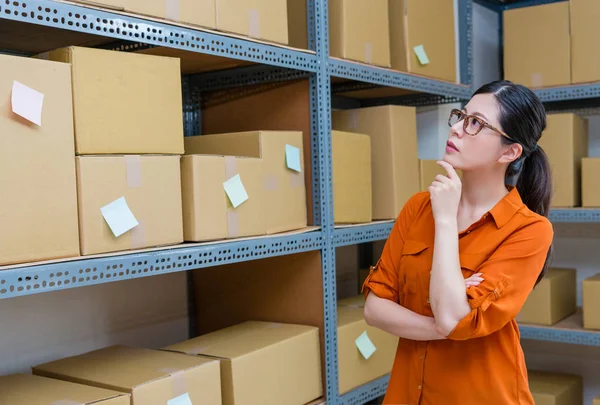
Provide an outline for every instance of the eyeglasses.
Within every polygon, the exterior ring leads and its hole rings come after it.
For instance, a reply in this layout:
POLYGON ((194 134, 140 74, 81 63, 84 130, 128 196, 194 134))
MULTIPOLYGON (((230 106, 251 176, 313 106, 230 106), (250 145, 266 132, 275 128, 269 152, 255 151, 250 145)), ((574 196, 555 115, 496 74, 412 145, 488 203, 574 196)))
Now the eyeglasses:
POLYGON ((465 132, 469 135, 474 136, 478 134, 483 128, 488 128, 500 134, 508 139, 512 139, 504 132, 494 127, 482 119, 476 116, 466 114, 462 111, 457 109, 453 109, 450 114, 448 124, 451 128, 457 123, 463 120, 463 128, 465 132))

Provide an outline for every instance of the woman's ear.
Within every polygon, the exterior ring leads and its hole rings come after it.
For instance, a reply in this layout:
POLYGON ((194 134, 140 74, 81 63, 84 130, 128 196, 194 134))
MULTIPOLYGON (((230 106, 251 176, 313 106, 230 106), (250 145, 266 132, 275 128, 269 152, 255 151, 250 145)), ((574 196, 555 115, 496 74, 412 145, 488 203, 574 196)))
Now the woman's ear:
POLYGON ((523 152, 523 148, 521 144, 515 142, 506 146, 503 152, 498 161, 500 163, 506 163, 510 164, 516 160, 521 156, 523 152))

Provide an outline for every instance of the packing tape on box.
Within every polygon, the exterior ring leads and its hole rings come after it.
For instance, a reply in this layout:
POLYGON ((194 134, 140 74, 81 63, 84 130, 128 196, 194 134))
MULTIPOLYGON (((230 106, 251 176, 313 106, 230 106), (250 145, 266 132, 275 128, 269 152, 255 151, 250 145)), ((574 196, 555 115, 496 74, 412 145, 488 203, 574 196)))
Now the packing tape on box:
POLYGON ((165 0, 165 15, 166 19, 176 21, 180 21, 180 1, 178 0, 165 0))
POLYGON ((183 395, 187 393, 187 389, 185 377, 185 371, 183 370, 172 368, 164 368, 156 371, 163 373, 169 374, 172 380, 173 398, 178 397, 183 395))
POLYGON ((227 212, 227 217, 228 237, 233 238, 234 238, 238 237, 239 233, 239 217, 238 213, 232 210, 231 210, 227 212))
POLYGON ((144 222, 138 219, 138 225, 130 230, 131 238, 131 249, 138 249, 143 248, 147 246, 145 227, 144 222))
POLYGON ((290 187, 294 189, 299 188, 304 186, 304 178, 303 173, 299 172, 295 172, 295 173, 290 174, 290 187))
POLYGON ((358 125, 358 116, 357 111, 349 111, 347 112, 348 116, 348 127, 351 129, 356 129, 358 125))
POLYGON ((534 73, 531 75, 531 79, 532 87, 539 88, 539 87, 543 87, 543 77, 541 73, 534 73))
POLYGON ((228 180, 235 176, 237 174, 236 159, 235 157, 231 156, 225 156, 225 176, 226 180, 228 180))
POLYGON ((365 55, 364 54, 365 59, 365 62, 371 64, 372 62, 373 48, 371 43, 370 42, 366 42, 368 43, 365 43, 365 51, 364 49, 365 55))
POLYGON ((278 177, 274 175, 267 175, 265 178, 265 189, 268 191, 277 191, 279 188, 279 184, 278 177))
POLYGON ((51 401, 51 405, 85 405, 85 403, 83 403, 67 399, 62 399, 64 400, 59 400, 52 402, 51 401))
POLYGON ((260 17, 259 13, 257 9, 249 9, 248 11, 249 37, 255 38, 259 38, 260 36, 260 17))
POLYGON ((140 155, 125 155, 126 172, 127 182, 127 188, 138 188, 142 186, 142 180, 141 159, 140 155))

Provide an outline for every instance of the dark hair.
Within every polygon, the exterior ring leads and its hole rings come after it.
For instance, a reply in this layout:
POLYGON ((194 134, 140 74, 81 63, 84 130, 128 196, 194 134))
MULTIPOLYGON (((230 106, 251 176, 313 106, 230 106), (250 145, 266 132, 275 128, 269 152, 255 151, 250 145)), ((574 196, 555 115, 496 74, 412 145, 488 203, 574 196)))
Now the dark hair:
MULTIPOLYGON (((530 210, 547 218, 549 213, 552 194, 552 181, 551 170, 547 156, 538 143, 546 126, 546 114, 544 106, 537 96, 527 87, 504 80, 489 83, 478 89, 474 94, 494 94, 500 110, 499 123, 504 132, 509 135, 512 140, 502 137, 503 141, 509 143, 519 143, 523 148, 523 154, 509 166, 506 173, 506 184, 513 184, 516 178, 516 186, 524 202, 530 210)), ((544 265, 536 284, 542 279, 546 272, 553 252, 553 248, 551 245, 544 265)))

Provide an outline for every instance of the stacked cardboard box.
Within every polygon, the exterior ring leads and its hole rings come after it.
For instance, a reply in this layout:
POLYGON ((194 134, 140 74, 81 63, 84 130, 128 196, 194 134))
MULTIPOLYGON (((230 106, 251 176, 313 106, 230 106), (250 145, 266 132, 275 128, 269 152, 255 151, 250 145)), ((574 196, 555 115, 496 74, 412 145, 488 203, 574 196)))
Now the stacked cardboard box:
POLYGON ((131 394, 131 404, 163 405, 177 398, 186 398, 193 403, 221 404, 220 363, 214 359, 196 358, 168 352, 120 346, 113 346, 107 348, 63 359, 33 367, 33 374, 102 388, 107 387, 120 392, 131 394))
POLYGON ((75 47, 52 51, 40 56, 54 61, 65 62, 71 64, 75 131, 75 150, 77 154, 77 174, 81 254, 85 255, 179 243, 183 241, 179 155, 183 153, 183 137, 181 83, 178 59, 75 47))
POLYGON ((597 185, 600 177, 600 158, 596 157, 593 158, 590 157, 582 159, 582 183, 581 187, 582 191, 582 206, 589 208, 600 208, 600 190, 597 185))
POLYGON ((583 381, 582 377, 574 375, 551 373, 528 370, 529 383, 529 387, 536 405, 570 405, 583 403, 583 381))
POLYGON ((593 0, 572 0, 567 2, 509 10, 504 13, 504 67, 506 79, 531 87, 546 87, 571 84, 592 82, 600 80, 600 73, 595 67, 600 61, 599 51, 600 45, 595 39, 600 32, 597 22, 600 12, 600 4, 593 0))
POLYGON ((539 144, 547 154, 552 169, 554 192, 552 203, 552 207, 575 207, 581 205, 581 160, 587 155, 588 147, 588 129, 587 120, 572 113, 563 113, 547 115, 547 128, 540 139, 539 144))
POLYGON ((540 282, 530 294, 516 319, 520 322, 550 326, 573 314, 577 311, 576 294, 576 269, 565 269, 551 268, 540 282))
POLYGON ((592 404, 593 405, 600 405, 600 396, 599 396, 595 398, 594 397, 592 404))
POLYGON ((600 308, 600 273, 587 279, 583 280, 582 287, 583 311, 583 324, 584 328, 589 329, 600 330, 600 313, 597 308, 600 308))
MULTIPOLYGON (((227 237, 240 236, 240 232, 249 235, 272 234, 306 227, 307 223, 303 154, 302 133, 294 131, 255 131, 249 132, 187 137, 185 141, 186 155, 190 155, 198 162, 208 162, 207 157, 198 154, 211 155, 240 156, 254 159, 221 157, 220 163, 213 161, 221 167, 214 173, 210 173, 213 183, 215 174, 229 180, 237 176, 243 186, 248 185, 246 200, 238 207, 225 206, 227 202, 223 190, 223 186, 217 187, 216 183, 209 189, 201 189, 201 183, 188 180, 193 169, 188 160, 184 161, 184 199, 186 203, 186 229, 197 228, 205 228, 208 233, 201 238, 215 238, 222 237, 226 217, 227 227, 227 237), (211 218, 220 223, 219 227, 211 227, 215 234, 207 230, 211 219, 202 214, 203 207, 199 202, 193 203, 189 196, 200 193, 215 197, 215 204, 220 204, 219 210, 228 210, 227 214, 211 218), (253 200, 251 207, 245 208, 245 203, 253 200)), ((195 171, 196 177, 202 177, 200 170, 195 171)), ((238 186, 238 191, 244 188, 238 186)))
POLYGON ((355 132, 369 135, 371 141, 372 207, 372 219, 377 220, 395 219, 406 202, 412 195, 419 191, 418 174, 418 161, 416 116, 415 107, 389 106, 332 112, 332 126, 334 130, 355 132))
POLYGON ((23 404, 34 405, 49 404, 108 405, 130 405, 130 395, 112 390, 94 387, 37 376, 22 374, 17 374, 0 377, 0 404, 23 404))
POLYGON ((223 405, 238 405, 253 404, 276 405, 284 403, 292 405, 303 405, 322 396, 321 367, 319 336, 318 328, 307 326, 278 323, 250 321, 214 332, 165 348, 164 350, 186 354, 191 358, 206 359, 218 359, 221 364, 221 388, 223 396, 223 405))
POLYGON ((0 99, 4 108, 0 112, 0 161, 2 165, 0 172, 0 187, 2 194, 0 201, 0 265, 69 257, 79 255, 77 220, 77 204, 73 128, 73 108, 71 90, 71 73, 68 65, 47 61, 0 55, 0 99))

